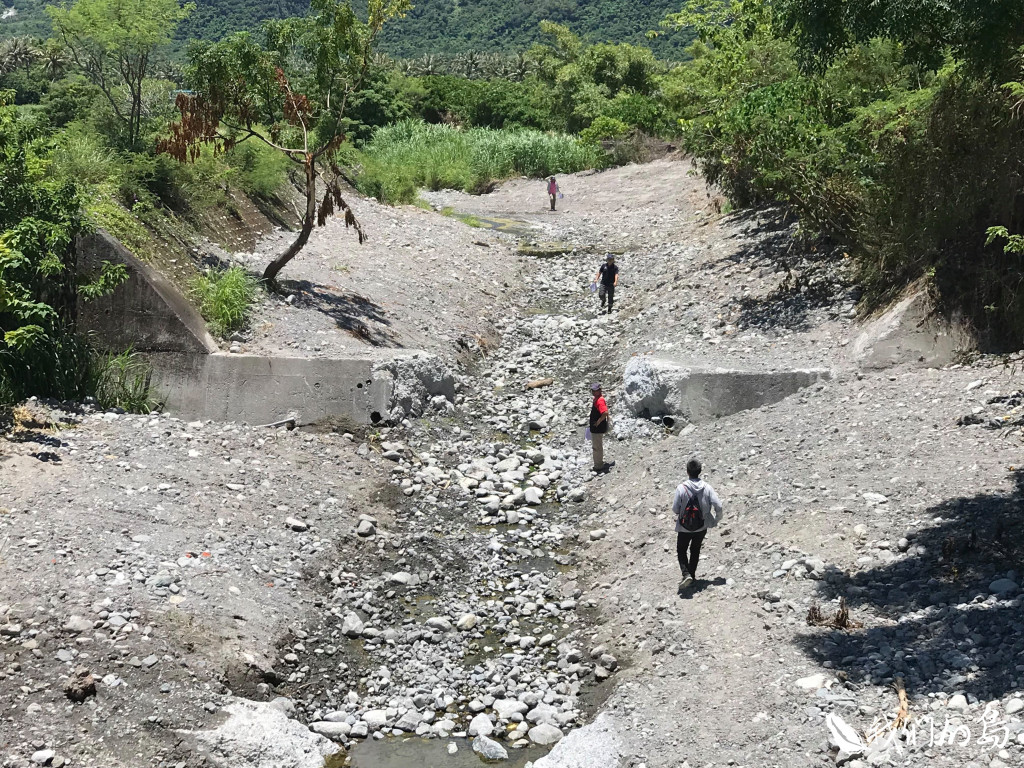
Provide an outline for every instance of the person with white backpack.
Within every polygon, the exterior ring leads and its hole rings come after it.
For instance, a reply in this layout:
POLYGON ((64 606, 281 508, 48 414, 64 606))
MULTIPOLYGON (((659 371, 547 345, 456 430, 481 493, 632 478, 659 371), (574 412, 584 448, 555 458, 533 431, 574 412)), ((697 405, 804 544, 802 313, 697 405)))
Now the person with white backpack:
POLYGON ((682 576, 679 586, 680 593, 694 583, 702 544, 708 529, 718 524, 723 516, 723 505, 711 485, 700 479, 702 464, 696 459, 690 459, 686 466, 688 479, 676 488, 673 504, 673 510, 677 535, 676 553, 682 576))

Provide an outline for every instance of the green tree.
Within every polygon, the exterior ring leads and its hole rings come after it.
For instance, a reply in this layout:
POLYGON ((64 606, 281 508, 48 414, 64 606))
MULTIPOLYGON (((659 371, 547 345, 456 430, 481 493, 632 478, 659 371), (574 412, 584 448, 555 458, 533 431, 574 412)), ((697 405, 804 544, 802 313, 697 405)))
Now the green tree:
POLYGON ((346 225, 354 227, 362 243, 363 231, 341 195, 336 153, 354 124, 349 113, 370 71, 374 42, 386 21, 403 14, 410 6, 409 0, 369 0, 367 21, 360 21, 347 0, 312 0, 310 16, 266 23, 262 41, 247 33, 238 33, 217 44, 195 44, 190 51, 186 78, 195 92, 177 97, 182 120, 172 125, 170 137, 160 147, 181 161, 194 160, 205 142, 228 148, 242 141, 257 140, 279 151, 304 169, 306 207, 298 237, 264 270, 263 279, 272 284, 283 267, 304 247, 315 224, 322 224, 336 207, 344 210, 346 225), (318 209, 317 178, 324 179, 326 190, 318 209))
POLYGON ((106 266, 94 282, 84 285, 78 283, 75 266, 74 239, 81 228, 80 209, 81 197, 73 182, 48 178, 44 173, 48 160, 32 149, 35 138, 17 118, 11 103, 14 95, 9 90, 0 93, 0 357, 3 364, 12 356, 29 351, 46 342, 51 342, 73 329, 78 296, 95 297, 110 291, 128 276, 122 267, 106 266))
POLYGON ((171 41, 176 27, 195 7, 193 2, 180 7, 178 0, 76 0, 47 8, 56 35, 76 65, 100 91, 126 132, 126 142, 129 147, 136 147, 141 134, 147 78, 151 75, 156 52, 171 41))
POLYGON ((1014 51, 1024 44, 1024 4, 1019 0, 844 0, 780 0, 776 7, 784 32, 792 33, 807 63, 821 64, 830 62, 838 55, 856 45, 877 37, 885 37, 901 43, 909 59, 932 69, 939 68, 948 49, 958 59, 965 62, 976 72, 998 76, 1006 75, 1014 51))
POLYGON ((610 100, 620 94, 638 94, 644 96, 653 96, 658 92, 657 63, 649 49, 627 44, 600 43, 595 45, 587 45, 566 26, 545 21, 541 23, 542 32, 551 39, 551 44, 534 46, 529 54, 536 63, 538 77, 550 87, 557 110, 569 131, 578 131, 590 125, 595 118, 608 113, 610 100))

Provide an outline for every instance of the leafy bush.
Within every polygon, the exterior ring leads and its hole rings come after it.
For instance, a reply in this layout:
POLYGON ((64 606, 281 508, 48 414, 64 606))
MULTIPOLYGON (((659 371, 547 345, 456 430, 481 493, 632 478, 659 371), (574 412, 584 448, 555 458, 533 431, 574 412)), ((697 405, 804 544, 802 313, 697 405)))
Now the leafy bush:
POLYGON ((237 266, 221 271, 217 271, 195 278, 191 285, 191 289, 199 305, 200 312, 207 321, 212 332, 223 337, 244 327, 259 289, 259 281, 237 266))
POLYGON ((416 121, 403 121, 378 130, 363 152, 363 165, 356 181, 361 191, 388 202, 413 202, 416 187, 461 189, 470 192, 483 192, 495 181, 518 175, 536 177, 573 172, 602 165, 601 151, 596 147, 568 135, 548 134, 533 130, 494 130, 482 128, 463 130, 416 121))
POLYGON ((286 184, 289 171, 293 164, 281 153, 265 145, 251 141, 234 146, 224 157, 229 166, 235 170, 234 182, 247 194, 267 198, 274 197, 286 184))
MULTIPOLYGON (((822 26, 839 6, 825 8, 800 0, 783 2, 787 17, 777 18, 780 5, 762 0, 692 0, 673 21, 693 26, 698 31, 691 64, 674 69, 663 82, 667 107, 679 117, 684 147, 694 154, 708 181, 718 184, 735 204, 786 203, 801 215, 807 229, 843 241, 855 257, 869 301, 882 302, 924 276, 945 310, 963 312, 988 343, 1019 347, 1024 341, 1024 273, 1018 256, 985 239, 986 228, 999 223, 1009 233, 1024 228, 1019 192, 1024 185, 1024 146, 1021 142, 1020 107, 1012 83, 1002 88, 990 73, 1010 71, 1005 40, 1019 40, 1021 26, 994 34, 991 48, 976 45, 969 8, 925 3, 945 16, 962 14, 941 29, 911 24, 887 37, 869 40, 855 14, 836 23, 853 25, 837 37, 824 34, 822 26), (937 71, 926 67, 928 39, 941 47, 963 33, 964 60, 948 59, 937 71), (913 52, 904 43, 917 34, 913 52), (849 45, 832 45, 847 34, 849 45), (787 33, 796 28, 796 43, 787 33)), ((898 12, 898 4, 880 3, 885 14, 898 12)))

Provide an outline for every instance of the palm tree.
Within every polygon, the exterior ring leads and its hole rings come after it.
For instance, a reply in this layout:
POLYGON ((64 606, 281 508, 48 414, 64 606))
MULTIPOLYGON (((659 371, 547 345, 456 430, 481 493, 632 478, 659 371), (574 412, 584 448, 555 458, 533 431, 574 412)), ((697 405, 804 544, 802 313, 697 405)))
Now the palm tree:
POLYGON ((69 67, 71 62, 70 58, 64 48, 58 45, 48 43, 42 51, 41 60, 43 68, 45 72, 52 82, 58 80, 63 77, 69 67))
POLYGON ((535 67, 534 61, 524 52, 519 52, 511 64, 511 78, 515 81, 519 82, 525 79, 534 71, 535 67))
POLYGON ((417 64, 417 70, 419 75, 424 76, 429 76, 439 74, 441 68, 439 60, 436 56, 429 54, 422 57, 417 64))
POLYGON ((18 67, 24 67, 27 76, 30 68, 40 57, 40 52, 29 37, 20 37, 9 40, 4 49, 3 57, 6 61, 5 67, 8 72, 18 67))
POLYGON ((480 76, 483 62, 479 54, 473 51, 471 51, 459 57, 457 62, 462 75, 470 80, 480 76))
POLYGON ((397 63, 387 54, 382 52, 374 52, 371 57, 371 61, 374 66, 383 69, 393 69, 397 63))

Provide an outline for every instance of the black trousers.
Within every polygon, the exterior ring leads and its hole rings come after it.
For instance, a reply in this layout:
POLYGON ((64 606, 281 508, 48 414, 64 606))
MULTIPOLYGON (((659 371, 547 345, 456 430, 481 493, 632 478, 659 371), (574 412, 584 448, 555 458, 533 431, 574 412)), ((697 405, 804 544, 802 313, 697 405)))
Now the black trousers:
POLYGON ((605 303, 607 300, 607 309, 609 313, 611 312, 614 299, 615 285, 607 285, 601 284, 599 294, 602 308, 605 308, 605 303))
POLYGON ((708 531, 704 530, 696 533, 686 532, 677 532, 677 556, 682 575, 688 574, 695 579, 702 543, 708 531), (689 550, 689 555, 687 558, 687 550, 689 550))

